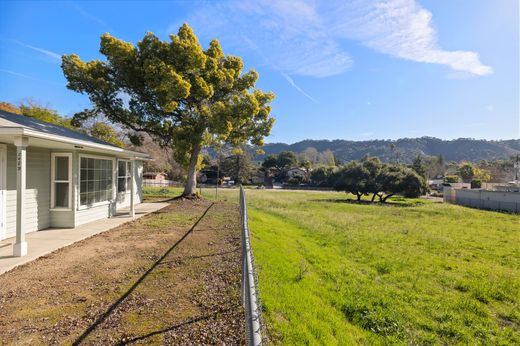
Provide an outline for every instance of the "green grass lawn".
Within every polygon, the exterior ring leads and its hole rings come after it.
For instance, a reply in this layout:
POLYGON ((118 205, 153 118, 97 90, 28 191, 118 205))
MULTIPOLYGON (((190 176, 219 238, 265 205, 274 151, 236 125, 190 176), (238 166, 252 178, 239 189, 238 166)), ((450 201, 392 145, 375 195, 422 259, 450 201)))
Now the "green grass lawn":
MULTIPOLYGON (((346 194, 331 192, 288 192, 256 190, 247 191, 253 251, 259 270, 260 293, 264 309, 264 316, 272 342, 279 344, 520 344, 520 216, 417 200, 393 199, 393 206, 346 204, 346 194)), ((223 190, 218 194, 222 199, 238 200, 237 190, 223 190)), ((203 190, 205 198, 214 198, 214 191, 203 190)))

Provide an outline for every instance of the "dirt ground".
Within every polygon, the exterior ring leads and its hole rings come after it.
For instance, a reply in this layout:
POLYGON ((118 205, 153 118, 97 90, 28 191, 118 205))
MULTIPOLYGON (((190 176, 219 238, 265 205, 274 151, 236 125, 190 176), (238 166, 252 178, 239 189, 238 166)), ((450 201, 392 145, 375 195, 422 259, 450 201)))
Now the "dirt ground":
POLYGON ((198 345, 203 344, 244 344, 243 311, 240 304, 240 245, 239 212, 237 206, 223 202, 197 201, 184 201, 180 200, 157 212, 54 252, 0 276, 0 345, 75 344, 95 345, 154 344, 198 345))

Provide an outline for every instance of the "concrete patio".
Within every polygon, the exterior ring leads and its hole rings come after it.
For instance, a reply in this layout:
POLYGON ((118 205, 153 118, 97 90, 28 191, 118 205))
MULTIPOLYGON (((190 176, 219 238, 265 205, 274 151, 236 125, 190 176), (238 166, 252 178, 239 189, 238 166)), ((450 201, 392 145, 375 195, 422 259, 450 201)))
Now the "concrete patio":
POLYGON ((128 215, 128 210, 123 209, 114 217, 106 219, 102 219, 73 228, 51 228, 26 234, 26 240, 28 244, 28 254, 23 257, 17 257, 13 256, 13 245, 15 242, 15 237, 10 238, 0 241, 0 275, 18 266, 34 260, 56 250, 97 234, 110 230, 127 222, 135 220, 145 215, 166 207, 169 203, 143 203, 135 206, 135 215, 133 218, 128 215))

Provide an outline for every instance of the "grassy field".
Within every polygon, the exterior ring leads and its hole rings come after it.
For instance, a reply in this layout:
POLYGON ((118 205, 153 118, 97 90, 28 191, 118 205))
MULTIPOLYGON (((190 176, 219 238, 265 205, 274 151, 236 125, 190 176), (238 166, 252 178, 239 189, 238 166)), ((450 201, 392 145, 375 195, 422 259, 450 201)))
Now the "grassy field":
MULTIPOLYGON (((341 193, 299 192, 248 190, 247 194, 254 253, 259 270, 260 291, 270 338, 276 344, 520 344, 520 216, 415 200, 393 199, 393 205, 363 205, 346 202, 347 195, 341 193)), ((238 200, 237 191, 219 191, 222 199, 238 200)), ((214 191, 203 191, 205 198, 214 198, 214 191)))

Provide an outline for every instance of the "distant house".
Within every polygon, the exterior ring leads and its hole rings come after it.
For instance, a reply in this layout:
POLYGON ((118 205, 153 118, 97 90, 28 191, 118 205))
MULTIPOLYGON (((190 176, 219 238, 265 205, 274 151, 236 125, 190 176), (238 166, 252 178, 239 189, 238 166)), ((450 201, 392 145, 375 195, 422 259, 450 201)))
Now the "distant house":
POLYGON ((134 205, 142 201, 142 173, 143 161, 150 159, 149 155, 121 148, 82 133, 63 127, 16 114, 0 111, 0 239, 16 236, 13 252, 15 256, 24 256, 27 252, 26 233, 52 227, 72 228, 96 220, 114 216, 122 207, 130 207, 130 215, 134 215, 134 205))
POLYGON ((166 174, 158 172, 146 172, 144 173, 143 174, 143 179, 152 180, 156 182, 163 182, 167 178, 166 174))
POLYGON ((310 178, 310 173, 308 170, 301 168, 297 167, 293 167, 286 171, 286 176, 288 180, 296 175, 300 175, 303 176, 305 181, 308 181, 310 178))

